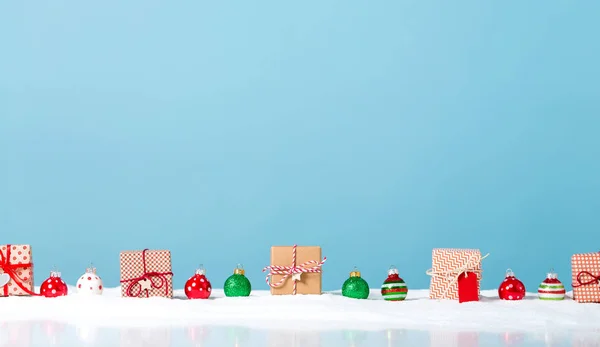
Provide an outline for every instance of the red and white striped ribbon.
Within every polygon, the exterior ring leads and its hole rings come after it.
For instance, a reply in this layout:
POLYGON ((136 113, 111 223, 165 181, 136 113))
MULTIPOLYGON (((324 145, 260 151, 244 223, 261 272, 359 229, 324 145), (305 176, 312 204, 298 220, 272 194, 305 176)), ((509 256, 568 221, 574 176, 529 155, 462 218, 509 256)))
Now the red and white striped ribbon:
MULTIPOLYGON (((270 287, 275 288, 282 286, 290 275, 305 273, 322 273, 321 266, 327 261, 325 256, 322 261, 311 260, 296 266, 297 252, 297 245, 294 245, 292 252, 292 266, 287 266, 271 265, 264 268, 263 272, 270 270, 266 277, 266 282, 270 287), (284 275, 277 283, 272 283, 270 280, 272 275, 284 275), (308 267, 309 265, 313 265, 312 267, 308 267)), ((296 295, 297 289, 297 280, 294 279, 292 295, 296 295)))

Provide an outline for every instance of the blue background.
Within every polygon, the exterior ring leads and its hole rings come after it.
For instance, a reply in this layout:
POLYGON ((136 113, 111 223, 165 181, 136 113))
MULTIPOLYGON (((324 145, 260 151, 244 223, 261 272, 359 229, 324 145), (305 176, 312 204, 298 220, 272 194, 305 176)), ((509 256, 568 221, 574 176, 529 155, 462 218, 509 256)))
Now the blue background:
POLYGON ((374 288, 381 284, 390 265, 395 263, 411 288, 427 288, 432 247, 478 248, 491 254, 484 264, 484 288, 496 288, 509 266, 533 291, 551 267, 569 284, 571 253, 598 251, 600 173, 599 62, 599 1, 332 1, 299 2, 281 1, 113 1, 2 2, 0 12, 0 243, 31 243, 38 285, 55 264, 71 284, 92 260, 108 286, 119 285, 118 252, 127 249, 171 249, 177 289, 203 263, 214 286, 219 288, 238 262, 243 263, 256 289, 267 289, 261 269, 268 264, 270 245, 321 245, 327 258, 324 290, 338 289, 356 265, 374 288))

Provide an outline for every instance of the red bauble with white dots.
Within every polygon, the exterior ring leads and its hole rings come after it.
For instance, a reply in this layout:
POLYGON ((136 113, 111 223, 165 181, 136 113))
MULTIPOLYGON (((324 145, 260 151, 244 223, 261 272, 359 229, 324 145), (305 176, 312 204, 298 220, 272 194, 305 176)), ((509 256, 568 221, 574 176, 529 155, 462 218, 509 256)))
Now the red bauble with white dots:
POLYGON ((68 294, 68 288, 65 282, 62 280, 60 272, 53 271, 50 273, 50 277, 43 282, 40 287, 40 295, 51 298, 55 297, 64 296, 68 294))
POLYGON ((525 297, 526 291, 524 284, 519 280, 515 276, 513 272, 509 269, 506 273, 505 279, 503 281, 500 285, 498 291, 499 298, 503 300, 521 300, 525 297))
POLYGON ((186 295, 189 299, 208 299, 211 294, 212 288, 210 283, 206 277, 204 268, 200 267, 201 268, 197 269, 195 275, 193 276, 186 282, 184 290, 186 295))

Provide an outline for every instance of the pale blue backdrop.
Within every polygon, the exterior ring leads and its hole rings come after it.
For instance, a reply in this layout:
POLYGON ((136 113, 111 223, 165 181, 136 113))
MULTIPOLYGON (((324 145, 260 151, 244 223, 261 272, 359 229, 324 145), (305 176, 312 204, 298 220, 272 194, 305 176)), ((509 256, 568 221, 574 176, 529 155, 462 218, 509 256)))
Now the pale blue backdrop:
POLYGON ((244 264, 256 288, 267 289, 261 269, 268 264, 271 244, 321 245, 327 258, 324 290, 338 289, 356 264, 373 287, 381 285, 390 264, 398 265, 410 288, 426 288, 433 247, 475 247, 492 254, 485 262, 483 288, 496 288, 510 266, 532 291, 553 266, 565 282, 570 282, 570 254, 600 249, 600 159, 600 78, 599 1, 332 1, 107 1, 4 1, 0 8, 0 243, 32 243, 37 283, 56 265, 71 284, 92 260, 109 287, 119 285, 118 254, 123 249, 163 248, 172 250, 176 285, 180 289, 199 263, 204 264, 215 287, 220 287, 238 261, 244 264))

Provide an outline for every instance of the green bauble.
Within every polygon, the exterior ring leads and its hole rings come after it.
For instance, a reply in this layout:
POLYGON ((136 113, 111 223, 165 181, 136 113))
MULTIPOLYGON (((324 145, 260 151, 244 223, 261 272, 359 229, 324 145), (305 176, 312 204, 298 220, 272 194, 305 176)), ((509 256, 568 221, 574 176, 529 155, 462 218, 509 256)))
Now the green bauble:
POLYGON ((250 295, 251 291, 251 284, 249 280, 245 275, 244 269, 239 266, 234 270, 234 274, 229 277, 225 282, 224 287, 224 292, 227 297, 246 297, 250 295))
POLYGON ((368 283, 360 276, 360 271, 355 270, 350 273, 350 277, 345 281, 342 287, 342 295, 346 297, 357 299, 367 299, 369 295, 370 291, 368 283))

